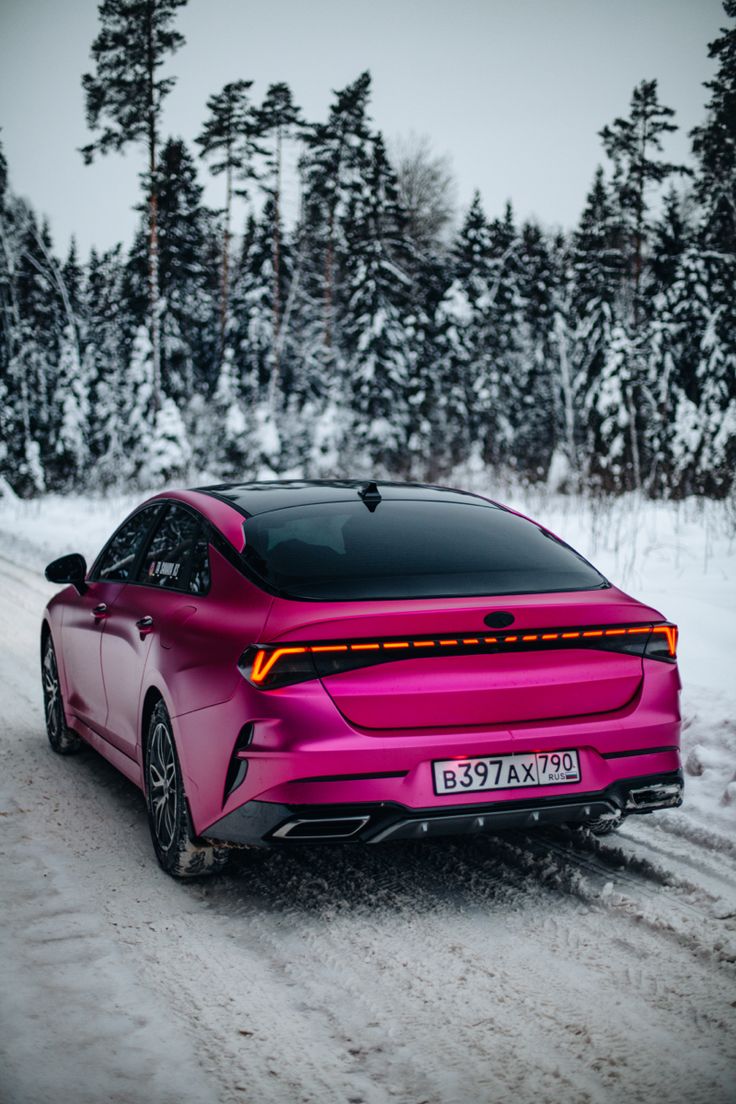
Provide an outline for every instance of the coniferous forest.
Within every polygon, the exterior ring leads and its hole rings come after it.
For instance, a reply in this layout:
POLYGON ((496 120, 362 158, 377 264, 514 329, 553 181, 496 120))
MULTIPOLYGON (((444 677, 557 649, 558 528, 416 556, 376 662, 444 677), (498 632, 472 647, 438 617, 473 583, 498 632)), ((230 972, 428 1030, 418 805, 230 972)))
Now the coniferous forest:
POLYGON ((134 149, 141 165, 140 222, 133 244, 80 257, 73 242, 66 257, 57 255, 50 226, 9 186, 8 167, 0 149, 0 474, 18 495, 120 485, 151 486, 179 478, 370 475, 445 481, 460 464, 512 474, 520 480, 610 492, 638 489, 651 496, 725 495, 732 491, 736 464, 736 0, 724 0, 724 29, 707 48, 715 66, 688 166, 667 162, 664 142, 678 122, 652 80, 641 80, 617 119, 600 124, 601 156, 576 227, 562 234, 516 218, 511 202, 502 212, 485 211, 480 195, 454 220, 447 164, 424 143, 391 151, 371 121, 371 78, 368 71, 334 94, 325 120, 307 120, 284 82, 260 90, 245 78, 215 90, 202 109, 201 130, 193 146, 163 132, 165 104, 176 75, 177 11, 187 0, 104 0, 83 84, 90 141, 80 154, 88 161, 134 149), (290 221, 283 216, 284 150, 298 150, 299 214, 290 221), (205 173, 221 184, 222 207, 215 211, 202 203, 205 173))

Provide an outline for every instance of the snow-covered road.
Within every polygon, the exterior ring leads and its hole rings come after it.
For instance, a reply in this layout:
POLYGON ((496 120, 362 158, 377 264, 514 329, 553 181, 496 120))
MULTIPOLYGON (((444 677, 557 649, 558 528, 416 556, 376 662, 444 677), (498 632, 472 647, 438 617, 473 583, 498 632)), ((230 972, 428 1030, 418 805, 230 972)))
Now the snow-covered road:
MULTIPOLYGON (((736 843, 730 806, 707 805, 708 785, 723 794, 722 757, 731 753, 732 726, 711 745, 705 724, 692 740, 695 803, 679 812, 629 821, 619 835, 605 842, 563 832, 376 848, 333 847, 249 856, 238 873, 199 884, 176 884, 159 871, 151 851, 142 796, 93 752, 62 760, 51 753, 43 732, 37 660, 40 611, 51 590, 39 574, 33 532, 18 540, 5 530, 0 561, 0 903, 0 1100, 9 1104, 169 1104, 217 1104, 230 1101, 289 1104, 461 1104, 650 1101, 724 1104, 736 1097, 736 843)), ((702 689, 691 718, 708 709, 702 689)))

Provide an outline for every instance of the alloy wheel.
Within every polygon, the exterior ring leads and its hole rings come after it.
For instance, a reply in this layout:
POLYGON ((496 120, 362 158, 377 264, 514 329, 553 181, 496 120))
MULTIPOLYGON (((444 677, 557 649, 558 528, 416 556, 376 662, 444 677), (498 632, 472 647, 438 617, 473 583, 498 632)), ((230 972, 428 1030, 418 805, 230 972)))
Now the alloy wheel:
POLYGON ((166 852, 171 848, 177 832, 178 818, 178 793, 175 754, 170 732, 165 724, 159 721, 155 726, 152 734, 148 762, 148 782, 154 830, 160 847, 166 852))

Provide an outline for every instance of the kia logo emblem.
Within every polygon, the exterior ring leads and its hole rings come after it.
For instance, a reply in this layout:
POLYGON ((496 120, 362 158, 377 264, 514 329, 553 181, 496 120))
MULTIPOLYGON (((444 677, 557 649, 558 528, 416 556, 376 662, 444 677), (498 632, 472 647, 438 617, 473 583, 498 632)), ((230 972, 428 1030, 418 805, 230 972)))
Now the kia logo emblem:
POLYGON ((504 628, 510 626, 515 620, 514 615, 505 611, 497 611, 489 614, 484 618, 484 623, 491 628, 504 628))

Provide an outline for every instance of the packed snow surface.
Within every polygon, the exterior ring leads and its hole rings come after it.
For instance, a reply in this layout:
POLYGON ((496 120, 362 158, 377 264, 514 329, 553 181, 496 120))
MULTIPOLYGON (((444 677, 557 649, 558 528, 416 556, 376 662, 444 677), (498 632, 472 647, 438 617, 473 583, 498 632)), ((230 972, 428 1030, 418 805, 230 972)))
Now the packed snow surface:
POLYGON ((92 751, 61 760, 47 748, 40 704, 38 638, 41 610, 54 589, 41 576, 45 561, 72 550, 91 557, 138 497, 49 497, 25 504, 0 493, 0 689, 4 722, 0 734, 0 1100, 9 1104, 144 1104, 269 1104, 464 1104, 626 1101, 719 1104, 734 1100, 736 1079, 736 527, 732 506, 712 503, 652 504, 634 496, 606 502, 510 489, 495 496, 539 519, 588 557, 614 582, 680 624, 687 792, 682 810, 629 819, 620 833, 603 841, 563 831, 371 848, 327 847, 249 856, 236 874, 182 885, 163 876, 154 862, 141 794, 92 751))

